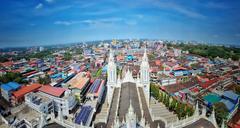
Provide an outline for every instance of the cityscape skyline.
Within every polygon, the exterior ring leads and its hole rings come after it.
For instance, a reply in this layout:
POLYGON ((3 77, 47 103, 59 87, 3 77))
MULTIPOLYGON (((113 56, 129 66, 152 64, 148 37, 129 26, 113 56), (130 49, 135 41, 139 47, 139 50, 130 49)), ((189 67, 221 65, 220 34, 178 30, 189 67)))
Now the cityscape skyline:
POLYGON ((77 1, 55 0, 42 0, 32 1, 28 0, 20 1, 17 0, 9 1, 4 0, 0 6, 1 7, 0 16, 2 17, 0 23, 0 41, 1 47, 8 47, 42 45, 46 45, 73 42, 96 40, 136 38, 139 39, 143 38, 156 39, 181 40, 194 40, 202 42, 226 44, 238 44, 240 39, 240 16, 238 15, 240 2, 235 0, 230 2, 222 0, 218 1, 209 1, 205 0, 201 1, 180 1, 172 0, 168 1, 164 0, 141 0, 137 2, 131 0, 127 2, 123 2, 111 0, 105 0, 101 2, 95 1, 77 1))

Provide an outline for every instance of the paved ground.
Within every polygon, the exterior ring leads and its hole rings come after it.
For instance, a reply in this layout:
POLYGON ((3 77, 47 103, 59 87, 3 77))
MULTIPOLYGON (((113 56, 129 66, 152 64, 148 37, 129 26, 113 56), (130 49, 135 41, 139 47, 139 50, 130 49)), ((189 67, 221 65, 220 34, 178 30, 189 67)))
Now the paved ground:
POLYGON ((205 119, 201 118, 201 119, 183 128, 215 128, 215 126, 210 122, 205 119))
POLYGON ((118 94, 120 93, 120 89, 119 88, 115 88, 113 95, 112 103, 111 106, 109 115, 107 123, 107 128, 111 128, 111 126, 112 126, 114 121, 116 117, 115 114, 116 116, 117 108, 117 102, 118 94))
POLYGON ((153 128, 157 128, 158 124, 161 128, 165 128, 165 126, 164 122, 160 120, 154 121, 152 121, 151 116, 149 112, 146 100, 144 94, 143 90, 140 86, 139 88, 139 92, 142 103, 142 107, 144 115, 145 118, 147 123, 150 123, 150 127, 153 128))
POLYGON ((122 121, 124 117, 125 120, 125 116, 128 111, 128 109, 130 105, 130 100, 131 100, 133 108, 134 108, 134 112, 136 113, 138 119, 141 119, 141 112, 138 96, 136 85, 135 83, 131 83, 127 82, 129 83, 123 83, 121 87, 122 91, 121 89, 121 93, 119 107, 118 114, 120 121, 122 121))

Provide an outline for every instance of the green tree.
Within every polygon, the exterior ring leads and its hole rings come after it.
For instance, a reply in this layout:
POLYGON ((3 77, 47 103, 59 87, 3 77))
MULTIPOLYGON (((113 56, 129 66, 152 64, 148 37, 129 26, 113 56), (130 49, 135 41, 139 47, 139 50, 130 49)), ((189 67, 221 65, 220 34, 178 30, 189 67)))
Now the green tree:
POLYGON ((186 106, 186 115, 190 116, 189 117, 193 115, 194 112, 192 107, 186 106))
POLYGON ((118 68, 117 69, 117 75, 123 76, 122 75, 122 70, 118 68))
POLYGON ((150 91, 152 96, 156 99, 158 99, 159 91, 159 87, 156 85, 151 83, 150 86, 150 91))
POLYGON ((72 54, 68 52, 66 52, 65 54, 64 52, 64 57, 63 57, 65 61, 71 60, 72 58, 72 54))
POLYGON ((177 102, 173 97, 173 99, 170 105, 169 109, 172 111, 176 109, 177 102))
POLYGON ((21 84, 27 83, 27 80, 26 82, 20 73, 8 72, 4 75, 0 76, 0 83, 7 83, 13 81, 14 81, 21 84))
POLYGON ((165 106, 169 109, 170 103, 170 97, 168 96, 166 96, 165 106))
POLYGON ((223 120, 226 120, 228 115, 228 110, 224 103, 220 102, 216 102, 218 103, 215 103, 213 107, 214 107, 215 111, 215 113, 216 119, 218 124, 221 124, 223 120))
POLYGON ((98 71, 96 73, 96 77, 100 77, 102 73, 102 68, 98 69, 98 71))
POLYGON ((159 99, 158 99, 161 103, 163 100, 163 93, 160 92, 159 95, 159 99))
POLYGON ((51 83, 51 79, 49 75, 47 75, 43 77, 39 77, 38 82, 41 84, 46 85, 51 83))
POLYGON ((234 89, 237 94, 240 95, 240 86, 235 86, 235 88, 234 89))

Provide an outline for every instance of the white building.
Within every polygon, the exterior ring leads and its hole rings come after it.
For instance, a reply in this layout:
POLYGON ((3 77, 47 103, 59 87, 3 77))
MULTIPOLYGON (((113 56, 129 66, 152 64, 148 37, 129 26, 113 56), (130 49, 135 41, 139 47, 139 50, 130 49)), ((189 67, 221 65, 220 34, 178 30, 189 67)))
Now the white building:
POLYGON ((63 97, 58 97, 42 92, 32 93, 28 93, 30 94, 25 95, 25 101, 27 105, 39 112, 49 114, 54 111, 62 114, 62 116, 69 116, 70 111, 77 105, 77 102, 75 98, 72 94, 70 90, 66 90, 63 95, 63 97))
POLYGON ((149 66, 147 54, 146 50, 145 48, 144 53, 140 67, 140 78, 134 79, 132 76, 132 72, 128 70, 125 75, 125 77, 122 81, 119 76, 117 80, 117 69, 116 65, 114 61, 114 58, 112 50, 110 50, 109 60, 108 65, 108 71, 107 92, 108 104, 110 105, 112 100, 114 88, 120 88, 122 83, 130 82, 135 83, 138 87, 142 87, 144 91, 145 97, 148 104, 149 106, 150 92, 150 76, 149 72, 150 68, 149 66))

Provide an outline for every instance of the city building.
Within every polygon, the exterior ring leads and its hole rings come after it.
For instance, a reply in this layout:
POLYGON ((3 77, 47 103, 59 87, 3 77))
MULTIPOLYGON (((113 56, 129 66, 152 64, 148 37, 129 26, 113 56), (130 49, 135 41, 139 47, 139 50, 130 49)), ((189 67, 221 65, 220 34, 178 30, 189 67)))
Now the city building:
POLYGON ((10 83, 2 84, 1 87, 1 94, 3 98, 9 102, 11 102, 11 97, 13 92, 18 90, 19 88, 20 90, 21 85, 15 82, 8 82, 10 83))

